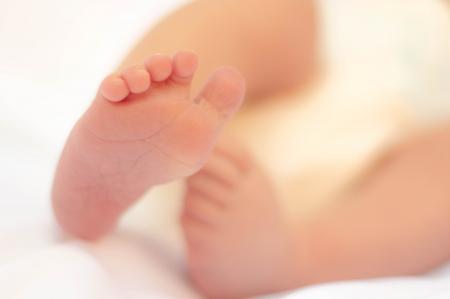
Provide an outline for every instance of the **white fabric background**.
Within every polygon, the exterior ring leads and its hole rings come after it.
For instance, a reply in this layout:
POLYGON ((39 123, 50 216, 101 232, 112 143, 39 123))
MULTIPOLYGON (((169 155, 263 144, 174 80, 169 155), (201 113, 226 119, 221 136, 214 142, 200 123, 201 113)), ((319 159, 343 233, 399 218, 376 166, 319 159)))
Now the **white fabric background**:
MULTIPOLYGON (((0 266, 0 298, 197 298, 196 294, 190 290, 182 276, 179 261, 160 239, 176 238, 176 231, 159 223, 159 238, 150 238, 121 233, 95 244, 85 244, 60 238, 55 227, 49 204, 49 192, 56 159, 72 125, 89 103, 102 77, 113 68, 141 34, 162 15, 183 1, 173 0, 131 0, 126 2, 117 0, 80 0, 76 1, 46 0, 0 0, 0 266)), ((431 277, 411 280, 340 284, 309 289, 301 293, 300 298, 369 298, 368 294, 378 298, 412 298, 411 289, 425 299, 428 292, 439 298, 439 291, 450 283, 444 275, 438 275, 444 279, 431 277)), ((135 211, 145 217, 146 212, 135 211)))

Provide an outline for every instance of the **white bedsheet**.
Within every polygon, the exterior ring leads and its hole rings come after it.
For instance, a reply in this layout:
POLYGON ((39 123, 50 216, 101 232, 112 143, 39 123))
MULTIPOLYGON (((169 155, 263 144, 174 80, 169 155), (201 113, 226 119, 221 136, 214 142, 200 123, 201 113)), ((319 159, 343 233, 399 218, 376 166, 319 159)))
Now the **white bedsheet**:
MULTIPOLYGON (((152 225, 157 228, 149 235, 144 230, 131 230, 134 221, 130 219, 120 232, 96 244, 87 244, 71 240, 64 240, 59 235, 50 211, 49 192, 54 167, 65 138, 74 122, 89 102, 103 76, 111 70, 121 57, 148 26, 164 13, 182 1, 108 0, 84 0, 72 1, 50 0, 0 0, 0 259, 0 298, 130 298, 199 298, 184 279, 179 254, 182 248, 178 242, 172 249, 167 245, 177 239, 177 230, 159 222, 152 225)), ((450 298, 450 274, 444 270, 441 274, 421 278, 364 282, 353 282, 310 288, 285 298, 450 298)))

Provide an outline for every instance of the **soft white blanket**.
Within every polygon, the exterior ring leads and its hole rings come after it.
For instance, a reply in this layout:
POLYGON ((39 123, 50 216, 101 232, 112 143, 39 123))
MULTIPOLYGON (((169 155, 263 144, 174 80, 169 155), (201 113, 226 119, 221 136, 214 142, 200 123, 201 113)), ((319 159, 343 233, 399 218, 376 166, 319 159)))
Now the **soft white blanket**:
MULTIPOLYGON (((154 191, 152 200, 144 202, 127 216, 120 232, 94 245, 61 238, 52 217, 49 202, 49 193, 54 167, 65 138, 72 125, 88 104, 103 76, 111 70, 120 58, 150 24, 182 1, 108 0, 84 0, 72 1, 50 0, 2 0, 0 4, 0 265, 0 298, 177 298, 198 298, 197 294, 189 287, 184 277, 181 259, 182 245, 179 241, 179 233, 174 223, 178 203, 174 200, 178 189, 171 185, 154 191)), ((381 280, 369 282, 351 282, 311 288, 285 298, 450 298, 450 273, 443 271, 426 277, 381 280)), ((347 159, 349 152, 366 153, 378 148, 395 129, 397 122, 384 122, 380 125, 370 127, 371 139, 364 139, 363 144, 339 151, 337 157, 347 159)), ((324 115, 329 116, 326 111, 309 117, 310 123, 324 115)), ((311 111, 323 111, 319 108, 330 103, 321 101, 311 111)), ((337 85, 337 81, 329 85, 325 94, 336 94, 329 89, 337 85)), ((355 165, 350 174, 345 173, 349 178, 361 168, 355 165)), ((305 152, 301 159, 311 161, 309 152, 305 152)), ((356 131, 352 139, 361 140, 356 131)), ((326 134, 332 135, 332 131, 324 128, 326 134)), ((309 128, 306 121, 304 127, 305 131, 309 128)), ((343 120, 337 116, 335 121, 343 120)))

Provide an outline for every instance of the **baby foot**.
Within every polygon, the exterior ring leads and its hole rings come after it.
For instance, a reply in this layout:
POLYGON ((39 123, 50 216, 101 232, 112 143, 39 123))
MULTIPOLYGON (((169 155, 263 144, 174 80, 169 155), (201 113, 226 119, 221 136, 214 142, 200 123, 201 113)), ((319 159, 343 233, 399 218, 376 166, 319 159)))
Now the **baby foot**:
POLYGON ((119 74, 112 75, 105 79, 93 104, 77 123, 67 143, 58 167, 54 184, 53 199, 56 217, 66 230, 78 236, 91 239, 100 236, 111 229, 121 213, 151 186, 163 183, 192 174, 202 166, 214 144, 225 122, 238 110, 244 96, 244 83, 240 74, 235 70, 228 68, 219 69, 211 76, 198 96, 190 98, 190 84, 197 67, 197 56, 189 52, 180 52, 173 57, 158 55, 152 56, 142 65, 131 67, 119 74))
POLYGON ((181 220, 187 246, 188 270, 193 283, 209 298, 241 298, 283 290, 294 285, 297 278, 296 269, 296 252, 288 233, 271 185, 267 178, 251 160, 248 154, 230 147, 218 147, 203 169, 193 176, 187 179, 187 188, 181 220))
POLYGON ((180 52, 172 59, 167 56, 158 55, 150 57, 145 66, 137 66, 125 70, 120 77, 113 75, 104 80, 100 89, 100 98, 87 113, 84 126, 88 131, 101 140, 114 143, 133 142, 145 142, 146 148, 151 147, 162 155, 156 159, 153 154, 151 164, 154 169, 161 165, 159 172, 153 174, 158 184, 191 174, 199 169, 215 141, 217 133, 224 123, 238 108, 243 96, 243 80, 236 71, 226 68, 217 71, 201 93, 194 99, 190 99, 190 84, 197 66, 197 57, 191 52, 180 52))

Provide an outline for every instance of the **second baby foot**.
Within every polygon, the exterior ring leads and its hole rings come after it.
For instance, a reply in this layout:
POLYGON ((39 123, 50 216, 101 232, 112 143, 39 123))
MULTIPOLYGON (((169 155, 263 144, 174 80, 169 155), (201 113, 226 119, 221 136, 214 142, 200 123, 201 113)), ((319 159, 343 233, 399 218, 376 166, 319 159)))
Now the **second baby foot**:
POLYGON ((190 277, 195 286, 210 299, 231 299, 244 298, 287 289, 296 284, 298 278, 297 269, 299 253, 294 245, 296 241, 289 231, 270 181, 248 154, 236 148, 236 144, 224 146, 218 146, 202 170, 187 179, 187 187, 181 221, 187 247, 187 264, 190 277))
POLYGON ((243 99, 244 91, 244 80, 238 72, 230 68, 222 68, 213 73, 200 93, 192 98, 190 94, 190 84, 197 67, 197 56, 190 52, 180 52, 173 57, 162 55, 151 56, 143 64, 126 69, 122 73, 109 76, 102 83, 97 96, 90 108, 80 119, 73 130, 64 150, 58 167, 53 190, 53 200, 56 217, 66 230, 80 237, 91 239, 98 237, 111 229, 121 213, 129 206, 149 187, 192 174, 201 167, 212 148, 224 124, 238 109, 243 99))

